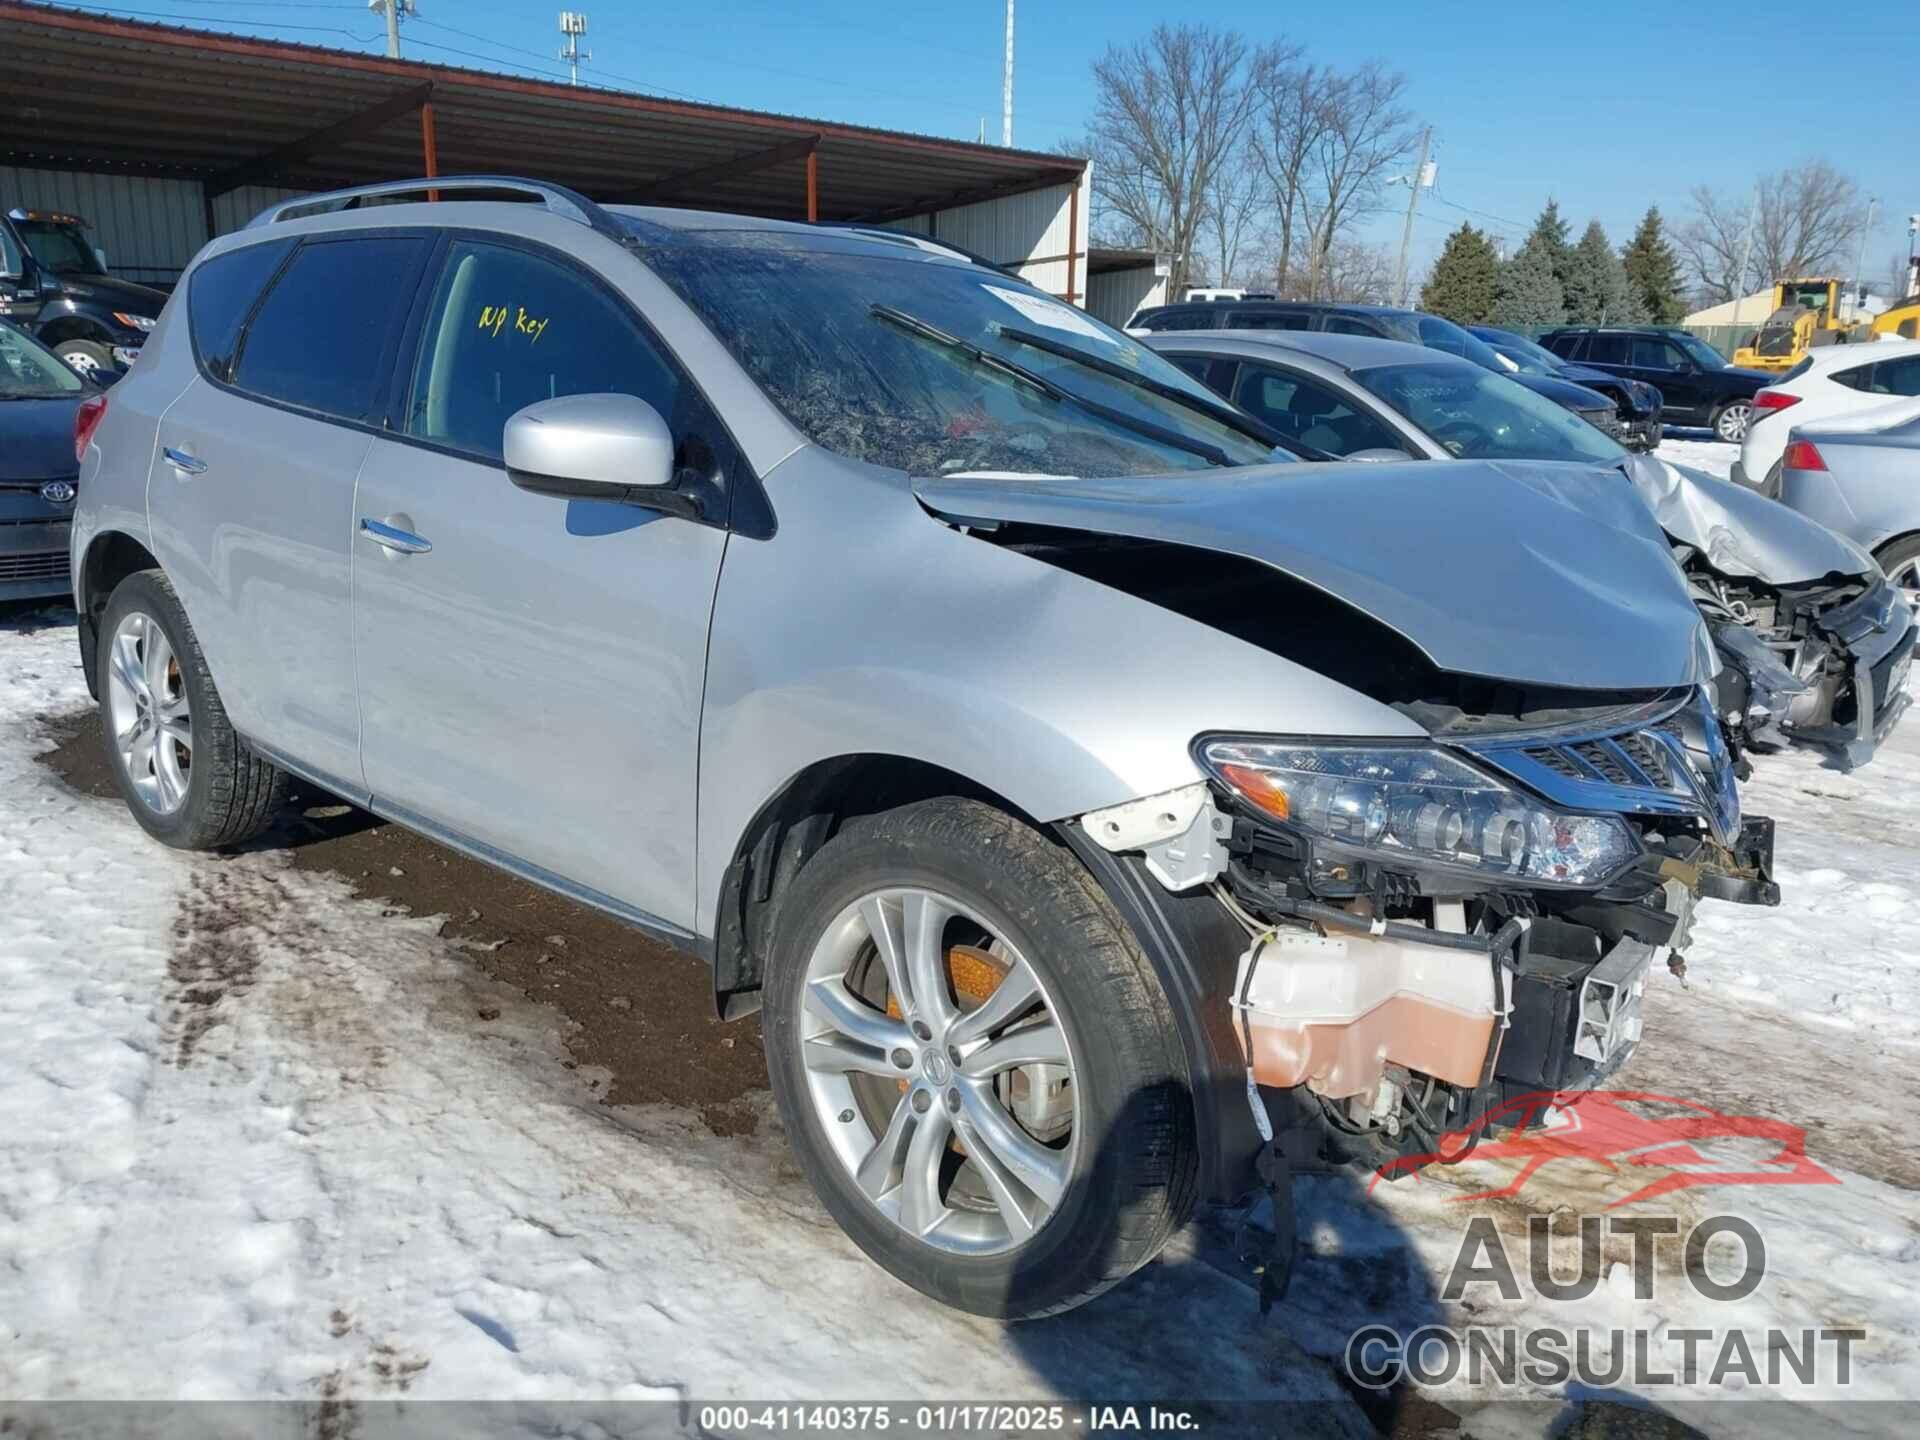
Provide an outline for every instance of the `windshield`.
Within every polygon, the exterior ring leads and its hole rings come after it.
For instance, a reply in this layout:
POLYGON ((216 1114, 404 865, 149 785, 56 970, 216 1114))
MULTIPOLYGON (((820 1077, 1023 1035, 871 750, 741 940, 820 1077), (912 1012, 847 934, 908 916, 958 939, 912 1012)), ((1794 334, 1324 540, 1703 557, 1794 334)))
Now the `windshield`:
POLYGON ((1252 464, 1292 458, 1202 410, 1220 407, 1212 393, 1152 351, 1081 312, 984 266, 876 254, 873 243, 744 231, 702 234, 696 242, 649 247, 646 260, 699 315, 787 417, 814 442, 851 458, 926 476, 976 471, 1079 476, 1162 473, 1219 463, 1252 464), (1036 333, 1176 393, 1159 395, 1063 355, 1007 338, 1006 331, 1036 333), (1097 415, 1081 399, 1112 413, 1097 415))
POLYGON ((78 394, 86 387, 74 371, 49 351, 8 325, 0 324, 0 399, 51 398, 78 394))
POLYGON ((1387 366, 1354 372, 1353 379, 1459 458, 1616 463, 1626 452, 1602 432, 1558 405, 1501 376, 1455 363, 1437 362, 1387 366))
POLYGON ((15 222, 25 242, 39 264, 61 275, 104 275, 103 271, 92 248, 79 228, 70 224, 47 221, 26 220, 15 222))
POLYGON ((1518 335, 1506 335, 1492 342, 1498 353, 1513 361, 1520 373, 1548 377, 1557 377, 1565 363, 1543 347, 1518 335))
POLYGON ((1705 370, 1720 370, 1728 368, 1728 362, 1718 351, 1698 337, 1686 332, 1668 332, 1668 338, 1676 343, 1698 364, 1705 370))

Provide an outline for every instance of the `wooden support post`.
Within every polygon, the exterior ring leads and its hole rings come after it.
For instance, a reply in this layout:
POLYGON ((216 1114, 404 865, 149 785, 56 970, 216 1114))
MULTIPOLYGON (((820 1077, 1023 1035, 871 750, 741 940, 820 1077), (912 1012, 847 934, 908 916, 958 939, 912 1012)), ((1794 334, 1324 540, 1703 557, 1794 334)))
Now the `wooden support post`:
MULTIPOLYGON (((424 167, 424 173, 427 178, 434 178, 439 174, 434 109, 433 103, 429 98, 420 104, 420 119, 424 167)), ((428 198, 430 202, 437 202, 440 194, 437 190, 429 189, 428 198)))
POLYGON ((1075 257, 1078 246, 1078 199, 1080 186, 1077 180, 1069 190, 1069 228, 1067 254, 1066 301, 1072 305, 1080 298, 1075 291, 1075 257))
POLYGON ((807 219, 809 223, 817 223, 819 218, 818 205, 818 168, 817 151, 809 150, 805 159, 806 175, 806 193, 807 219))

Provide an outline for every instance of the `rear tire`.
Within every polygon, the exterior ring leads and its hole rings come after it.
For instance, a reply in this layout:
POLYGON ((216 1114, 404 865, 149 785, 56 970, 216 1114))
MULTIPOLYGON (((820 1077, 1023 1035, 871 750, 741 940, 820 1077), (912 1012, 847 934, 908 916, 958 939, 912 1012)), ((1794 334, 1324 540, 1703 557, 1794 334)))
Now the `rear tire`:
POLYGON ((1007 1320, 1040 1317, 1080 1305, 1150 1261, 1194 1209, 1199 1174, 1189 1071, 1164 991, 1134 937, 1097 884, 1068 853, 1001 811, 971 800, 940 797, 850 823, 807 864, 781 901, 767 977, 765 1033, 772 1085, 801 1168, 825 1207, 868 1256, 921 1293, 968 1312, 1007 1320), (987 1126, 967 1127, 984 1095, 1009 1094, 1002 1117, 1038 1096, 1064 1093, 1040 1066, 1010 1067, 962 1097, 981 1051, 1044 1031, 1047 1020, 1065 1035, 1068 1132, 1042 1136, 1020 1117, 1010 1147, 987 1126), (875 942, 875 911, 901 957, 914 954, 916 905, 943 900, 959 912, 922 928, 944 1003, 959 1005, 953 1029, 924 1034, 911 963, 902 957, 900 985, 875 942), (1058 1161, 1056 1198, 1004 1183, 1023 1174, 1015 1160, 996 1180, 968 1147, 984 1147, 984 1162, 1022 1154, 1037 1138, 1058 1161), (1038 998, 984 1045, 963 1034, 968 1014, 986 1015, 1024 965, 1038 998), (851 1023, 823 1026, 817 990, 836 984, 842 954, 853 955, 843 988, 859 1001, 851 1023), (874 1037, 857 1088, 831 1091, 849 1033, 874 1037), (931 1133, 929 1201, 910 1196, 918 1126, 931 1121, 931 1133), (959 966, 997 955, 1012 966, 969 996, 959 966), (1024 1208, 1018 1225, 1008 1217, 1009 1204, 1024 1208))
POLYGON ((110 348, 96 342, 84 340, 68 340, 54 347, 55 353, 73 368, 90 374, 98 370, 111 372, 117 369, 110 348))
POLYGON ((1719 406, 1712 414, 1710 424, 1717 438, 1728 443, 1740 444, 1744 439, 1752 416, 1752 404, 1745 400, 1734 400, 1719 406))
POLYGON ((1883 547, 1876 557, 1888 578, 1905 592, 1910 600, 1920 600, 1920 536, 1911 536, 1883 547))
POLYGON ((286 796, 288 776, 253 752, 232 728, 208 670, 202 650, 171 585, 159 569, 129 575, 111 594, 98 630, 96 660, 103 741, 111 770, 133 816, 151 836, 176 849, 209 850, 240 844, 265 830, 286 796))

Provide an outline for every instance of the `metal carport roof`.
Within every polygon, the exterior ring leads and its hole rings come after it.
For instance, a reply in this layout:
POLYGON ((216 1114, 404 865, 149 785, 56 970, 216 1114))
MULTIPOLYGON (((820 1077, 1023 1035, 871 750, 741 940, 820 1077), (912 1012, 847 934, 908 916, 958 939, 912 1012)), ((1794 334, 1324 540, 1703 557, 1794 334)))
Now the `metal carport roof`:
POLYGON ((249 183, 313 190, 424 174, 513 173, 555 180, 601 200, 668 203, 786 218, 883 221, 1077 181, 1086 163, 1074 158, 248 37, 0 0, 0 164, 198 180, 210 197, 249 183))

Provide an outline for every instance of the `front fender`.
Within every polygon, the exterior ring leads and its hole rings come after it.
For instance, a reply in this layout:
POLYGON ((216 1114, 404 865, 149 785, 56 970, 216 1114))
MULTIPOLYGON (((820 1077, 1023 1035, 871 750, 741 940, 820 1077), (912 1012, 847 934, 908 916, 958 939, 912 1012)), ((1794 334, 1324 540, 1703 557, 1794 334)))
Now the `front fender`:
POLYGON ((1145 601, 966 534, 922 510, 902 476, 807 447, 770 473, 766 482, 780 525, 768 542, 733 538, 726 553, 713 616, 700 754, 697 914, 716 916, 724 871, 753 819, 790 778, 821 762, 857 754, 897 755, 948 770, 1002 797, 1034 819, 1047 823, 1200 779, 1187 747, 1207 730, 1417 738, 1426 732, 1401 714, 1307 669, 1145 601))

